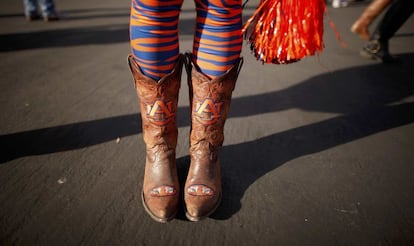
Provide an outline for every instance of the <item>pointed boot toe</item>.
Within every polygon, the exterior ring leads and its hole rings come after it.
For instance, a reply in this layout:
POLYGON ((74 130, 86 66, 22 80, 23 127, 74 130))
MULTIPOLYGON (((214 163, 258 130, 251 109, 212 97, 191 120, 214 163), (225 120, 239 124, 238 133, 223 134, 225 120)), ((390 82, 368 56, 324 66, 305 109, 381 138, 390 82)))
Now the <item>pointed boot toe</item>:
POLYGON ((187 219, 194 222, 202 220, 208 217, 216 211, 220 204, 222 195, 221 190, 219 194, 204 195, 192 195, 187 192, 185 197, 186 209, 186 215, 187 219))
POLYGON ((154 220, 161 223, 166 223, 174 219, 177 213, 178 209, 178 196, 162 197, 156 197, 146 196, 142 192, 142 203, 148 215, 154 220))

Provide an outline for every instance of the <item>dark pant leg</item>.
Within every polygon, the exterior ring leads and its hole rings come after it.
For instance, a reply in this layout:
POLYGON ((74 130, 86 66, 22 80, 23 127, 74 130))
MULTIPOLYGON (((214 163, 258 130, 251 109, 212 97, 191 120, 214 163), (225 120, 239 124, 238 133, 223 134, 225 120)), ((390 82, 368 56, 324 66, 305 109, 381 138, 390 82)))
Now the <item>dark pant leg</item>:
POLYGON ((410 17, 414 10, 414 0, 395 0, 391 5, 378 25, 376 30, 374 33, 373 38, 381 41, 386 42, 391 38, 406 21, 410 17))

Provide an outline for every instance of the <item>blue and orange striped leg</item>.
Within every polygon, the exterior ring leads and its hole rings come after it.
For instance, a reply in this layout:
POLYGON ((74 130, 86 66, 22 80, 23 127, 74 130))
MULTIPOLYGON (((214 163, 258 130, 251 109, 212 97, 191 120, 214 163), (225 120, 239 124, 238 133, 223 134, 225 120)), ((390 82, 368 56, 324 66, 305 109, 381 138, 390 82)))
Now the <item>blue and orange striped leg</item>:
POLYGON ((179 16, 183 0, 132 0, 130 20, 130 43, 134 60, 140 67, 144 75, 148 76, 157 81, 171 71, 178 59, 179 54, 178 23, 179 16))
POLYGON ((239 59, 242 47, 242 13, 241 0, 195 0, 197 13, 196 26, 196 31, 194 37, 193 53, 194 61, 199 67, 203 73, 212 79, 223 74, 229 70, 239 59))
POLYGON ((189 81, 191 108, 190 159, 190 165, 184 189, 184 198, 187 218, 192 221, 198 221, 211 215, 218 207, 222 198, 221 178, 220 149, 224 140, 224 125, 229 111, 232 94, 242 63, 240 56, 242 42, 241 1, 229 0, 196 0, 197 18, 197 24, 194 40, 193 54, 186 54, 187 69, 189 81))
POLYGON ((143 138, 146 145, 146 159, 141 199, 144 207, 147 212, 154 220, 164 223, 174 218, 178 210, 180 189, 177 172, 176 159, 176 151, 178 130, 176 121, 176 117, 183 58, 179 53, 178 34, 177 26, 182 0, 132 0, 131 10, 130 27, 132 55, 129 56, 128 61, 133 75, 140 104, 143 138))

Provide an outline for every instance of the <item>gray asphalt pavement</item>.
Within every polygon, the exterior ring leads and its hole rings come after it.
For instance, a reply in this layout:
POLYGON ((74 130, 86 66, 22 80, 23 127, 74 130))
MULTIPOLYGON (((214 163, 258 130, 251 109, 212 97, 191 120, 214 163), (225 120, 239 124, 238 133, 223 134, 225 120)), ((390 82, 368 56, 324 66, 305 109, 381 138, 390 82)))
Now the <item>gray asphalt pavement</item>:
MULTIPOLYGON (((0 8, 0 245, 297 245, 374 245, 414 245, 414 80, 411 72, 414 68, 414 17, 410 18, 390 42, 390 51, 401 59, 401 63, 385 65, 359 57, 359 50, 364 43, 349 32, 349 27, 368 3, 363 1, 338 10, 329 7, 325 22, 325 48, 322 54, 290 65, 261 65, 251 54, 247 44, 243 47, 244 66, 238 80, 225 130, 225 142, 221 153, 224 196, 221 205, 212 217, 198 223, 189 222, 181 209, 176 219, 167 224, 156 223, 145 213, 140 197, 145 159, 138 103, 126 59, 130 50, 128 29, 130 1, 126 0, 55 0, 63 20, 51 23, 24 21, 22 1, 1 0, 0 8), (330 24, 331 20, 347 46, 342 48, 330 24)), ((188 87, 183 73, 178 112, 179 138, 177 157, 180 180, 184 182, 189 163, 188 150, 189 124, 188 87)), ((185 0, 180 23, 180 45, 183 52, 191 49, 195 15, 193 2, 185 0)), ((250 1, 244 13, 245 19, 253 12, 257 1, 250 1)))

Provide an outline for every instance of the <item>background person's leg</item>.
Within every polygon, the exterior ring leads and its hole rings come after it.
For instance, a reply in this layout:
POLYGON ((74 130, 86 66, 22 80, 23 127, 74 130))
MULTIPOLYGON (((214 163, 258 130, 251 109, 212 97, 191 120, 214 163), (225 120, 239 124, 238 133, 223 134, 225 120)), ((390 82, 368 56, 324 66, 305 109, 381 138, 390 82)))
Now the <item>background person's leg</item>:
POLYGON ((373 39, 378 39, 382 41, 388 41, 395 33, 406 21, 410 17, 414 10, 414 1, 410 0, 394 0, 390 7, 385 14, 381 21, 378 25, 373 35, 373 39))
POLYGON ((25 15, 28 20, 32 20, 32 19, 40 17, 39 16, 38 12, 37 1, 35 0, 23 0, 24 5, 24 9, 25 15))
POLYGON ((390 55, 389 50, 389 41, 399 29, 406 21, 410 17, 414 10, 414 1, 410 0, 394 0, 389 9, 388 9, 378 25, 369 42, 365 45, 361 51, 361 55, 368 58, 377 60, 386 63, 398 61, 394 57, 390 55))

